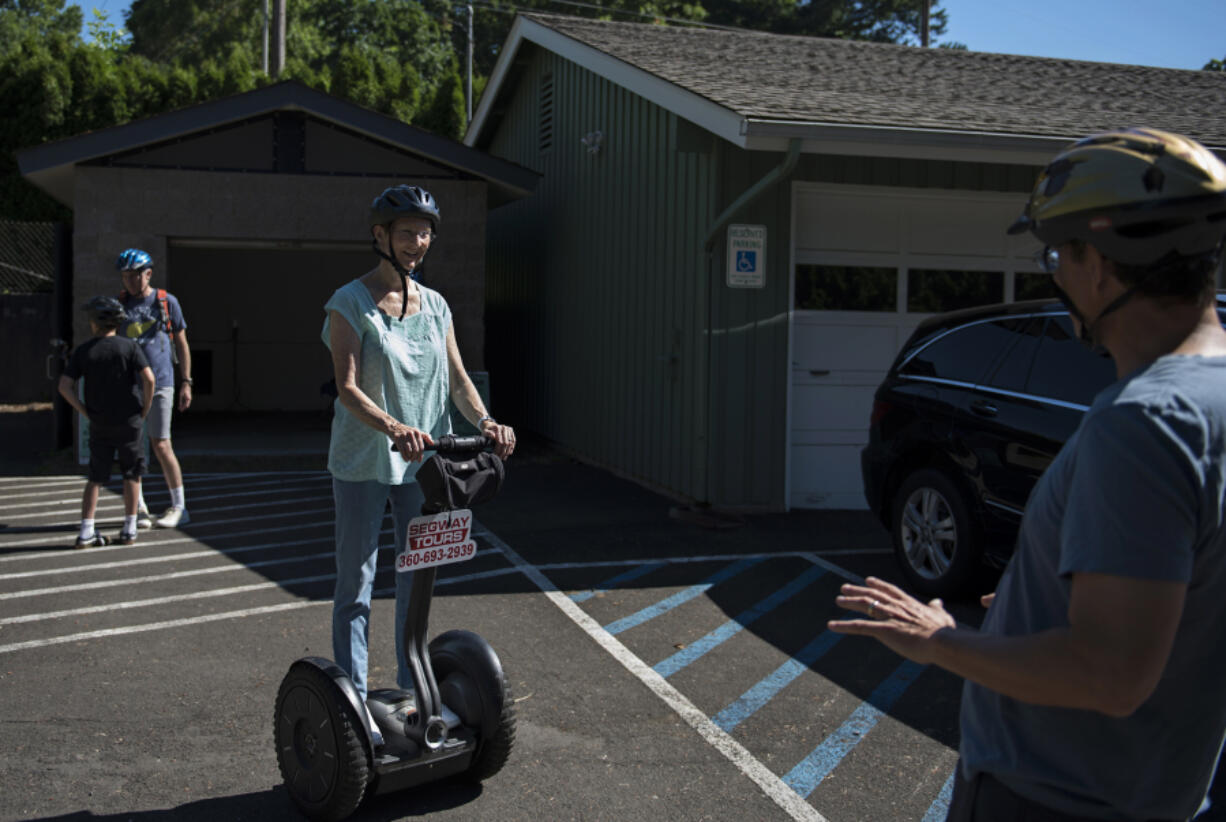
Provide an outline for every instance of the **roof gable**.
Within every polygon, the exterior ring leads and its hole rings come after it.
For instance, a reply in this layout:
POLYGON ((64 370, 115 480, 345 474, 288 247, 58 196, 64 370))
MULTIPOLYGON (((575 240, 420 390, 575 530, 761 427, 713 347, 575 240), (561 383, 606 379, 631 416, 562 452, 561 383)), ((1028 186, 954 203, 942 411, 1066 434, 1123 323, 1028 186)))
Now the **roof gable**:
POLYGON ((294 82, 288 81, 249 92, 23 150, 16 155, 21 173, 62 202, 72 206, 73 169, 80 164, 151 168, 179 168, 276 173, 381 175, 481 179, 489 183, 491 206, 522 197, 534 190, 538 176, 535 172, 294 82))
POLYGON ((345 127, 301 112, 279 111, 146 145, 91 160, 87 164, 114 167, 149 168, 243 172, 287 172, 312 174, 348 174, 368 176, 413 176, 421 178, 475 178, 461 169, 427 160, 412 152, 365 136, 345 127))

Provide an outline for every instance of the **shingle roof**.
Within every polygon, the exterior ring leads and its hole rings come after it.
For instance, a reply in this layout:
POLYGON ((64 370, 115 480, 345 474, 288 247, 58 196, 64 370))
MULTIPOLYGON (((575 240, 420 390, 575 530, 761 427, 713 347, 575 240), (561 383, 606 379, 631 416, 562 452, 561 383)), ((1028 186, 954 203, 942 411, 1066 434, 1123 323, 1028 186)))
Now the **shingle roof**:
POLYGON ((784 121, 1053 137, 1069 137, 1136 124, 1181 132, 1214 147, 1226 146, 1226 72, 1195 71, 1100 63, 731 30, 616 22, 534 13, 526 18, 709 100, 746 118, 784 121))

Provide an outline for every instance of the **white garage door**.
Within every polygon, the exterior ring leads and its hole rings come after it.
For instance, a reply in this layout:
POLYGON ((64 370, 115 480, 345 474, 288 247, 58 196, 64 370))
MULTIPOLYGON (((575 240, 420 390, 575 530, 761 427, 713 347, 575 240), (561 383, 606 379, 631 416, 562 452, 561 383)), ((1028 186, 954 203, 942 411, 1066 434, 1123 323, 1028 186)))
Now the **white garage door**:
POLYGON ((792 197, 793 231, 789 475, 789 506, 796 508, 865 508, 858 457, 866 442, 873 395, 896 353, 920 321, 935 313, 980 304, 1020 299, 1045 289, 1048 280, 1037 272, 1031 257, 1038 247, 1031 238, 1006 236, 1005 229, 1024 206, 1025 195, 903 189, 794 183, 792 197))

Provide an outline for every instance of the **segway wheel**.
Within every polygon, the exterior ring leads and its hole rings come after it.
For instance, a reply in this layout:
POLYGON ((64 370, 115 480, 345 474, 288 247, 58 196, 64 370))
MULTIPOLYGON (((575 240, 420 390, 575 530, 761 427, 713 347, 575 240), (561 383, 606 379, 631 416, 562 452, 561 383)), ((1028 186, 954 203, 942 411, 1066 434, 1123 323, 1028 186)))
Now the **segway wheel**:
POLYGON ((354 715, 354 710, 326 673, 309 664, 295 663, 282 681, 276 702, 274 735, 279 767, 291 800, 305 816, 318 822, 335 822, 349 816, 360 804, 370 776, 370 765, 358 729, 359 718, 354 715))
POLYGON ((497 655, 484 639, 469 631, 447 631, 429 644, 430 659, 443 702, 457 714, 465 726, 477 729, 479 735, 477 751, 467 772, 468 776, 480 781, 490 778, 499 772, 508 761, 515 739, 516 715, 510 688, 497 655))

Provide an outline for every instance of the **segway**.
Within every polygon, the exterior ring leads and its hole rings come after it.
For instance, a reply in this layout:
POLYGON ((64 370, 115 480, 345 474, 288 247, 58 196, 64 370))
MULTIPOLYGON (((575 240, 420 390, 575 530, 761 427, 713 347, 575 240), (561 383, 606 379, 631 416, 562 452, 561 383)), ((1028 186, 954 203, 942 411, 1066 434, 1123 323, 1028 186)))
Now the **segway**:
POLYGON ((471 631, 450 630, 426 644, 428 619, 437 566, 471 559, 477 552, 471 536, 472 515, 465 506, 491 498, 501 484, 503 467, 498 457, 487 450, 492 441, 480 436, 441 436, 417 477, 427 498, 420 517, 412 519, 407 535, 398 535, 397 572, 415 572, 404 632, 405 653, 412 675, 414 690, 384 689, 369 691, 365 707, 347 673, 327 658, 307 657, 295 661, 282 681, 276 703, 274 736, 279 767, 291 800, 311 820, 340 820, 350 815, 366 797, 397 791, 460 774, 480 781, 495 775, 507 761, 514 741, 515 717, 509 687, 498 655, 484 639, 471 631), (373 717, 384 743, 376 748, 367 717, 373 717))

